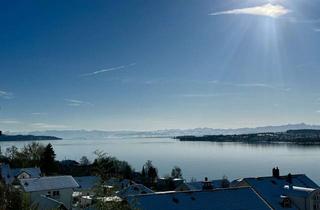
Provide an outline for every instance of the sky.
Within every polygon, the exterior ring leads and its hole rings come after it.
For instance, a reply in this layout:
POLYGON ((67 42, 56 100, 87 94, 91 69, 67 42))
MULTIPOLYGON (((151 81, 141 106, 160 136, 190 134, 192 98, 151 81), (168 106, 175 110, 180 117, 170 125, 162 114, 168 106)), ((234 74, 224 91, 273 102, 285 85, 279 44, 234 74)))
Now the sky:
POLYGON ((137 130, 155 130, 159 129, 208 127, 217 128, 232 128, 297 123, 320 124, 320 0, 314 0, 163 0, 159 1, 147 0, 120 0, 86 1, 82 0, 32 1, 0 1, 0 131, 24 131, 62 129, 137 130))

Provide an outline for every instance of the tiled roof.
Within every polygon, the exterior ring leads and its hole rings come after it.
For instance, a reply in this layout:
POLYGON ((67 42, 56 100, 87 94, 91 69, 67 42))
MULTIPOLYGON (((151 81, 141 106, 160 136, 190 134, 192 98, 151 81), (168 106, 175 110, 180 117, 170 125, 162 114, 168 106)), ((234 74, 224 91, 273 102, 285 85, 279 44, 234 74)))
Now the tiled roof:
POLYGON ((219 189, 204 191, 192 191, 178 192, 160 193, 141 195, 133 196, 129 196, 128 199, 130 204, 142 210, 211 210, 269 210, 271 209, 251 188, 247 187, 243 187, 239 188, 235 188, 219 189))
POLYGON ((48 190, 60 189, 71 188, 78 188, 79 184, 76 182, 72 176, 51 176, 49 177, 32 178, 28 179, 21 179, 20 182, 22 187, 25 192, 41 191, 48 190))

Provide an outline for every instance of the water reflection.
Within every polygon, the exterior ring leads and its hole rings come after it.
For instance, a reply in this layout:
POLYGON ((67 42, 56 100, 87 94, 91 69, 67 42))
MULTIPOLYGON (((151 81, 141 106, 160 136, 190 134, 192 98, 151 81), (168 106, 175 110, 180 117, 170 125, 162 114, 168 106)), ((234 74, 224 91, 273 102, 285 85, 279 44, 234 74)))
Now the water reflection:
MULTIPOLYGON (((192 176, 201 179, 206 176, 210 178, 221 178, 225 173, 230 179, 242 177, 270 175, 270 170, 275 166, 279 166, 282 174, 295 173, 304 173, 308 175, 313 179, 320 183, 320 170, 317 166, 320 161, 320 145, 314 145, 272 144, 253 144, 233 142, 181 142, 175 139, 165 138, 146 138, 134 139, 107 139, 103 140, 99 139, 85 140, 66 140, 52 141, 52 143, 57 155, 57 159, 71 159, 78 160, 84 155, 91 159, 95 158, 93 152, 98 149, 106 152, 110 155, 129 162, 135 168, 140 170, 146 160, 152 160, 154 164, 158 167, 160 175, 169 174, 173 166, 177 165, 181 167, 184 175, 189 180, 192 176)), ((14 145, 20 148, 30 142, 0 142, 3 153, 7 147, 14 145)), ((43 141, 42 143, 46 144, 50 141, 43 141)))

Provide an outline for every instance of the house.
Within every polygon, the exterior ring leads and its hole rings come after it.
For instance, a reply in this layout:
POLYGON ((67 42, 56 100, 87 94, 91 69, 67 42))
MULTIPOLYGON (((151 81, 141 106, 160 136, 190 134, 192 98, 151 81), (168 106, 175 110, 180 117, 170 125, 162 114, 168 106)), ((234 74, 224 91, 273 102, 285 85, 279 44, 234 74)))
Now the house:
POLYGON ((127 179, 114 178, 110 178, 110 179, 106 181, 105 185, 115 188, 119 190, 129 187, 129 186, 134 184, 136 183, 132 181, 127 179))
POLYGON ((319 210, 320 208, 320 189, 307 188, 294 186, 290 185, 285 185, 284 187, 285 191, 283 199, 286 199, 285 207, 295 207, 296 209, 315 210, 319 210))
POLYGON ((150 194, 131 196, 128 197, 128 201, 131 206, 141 210, 200 210, 270 210, 272 209, 264 200, 259 197, 257 193, 253 191, 250 187, 242 187, 238 188, 233 188, 219 189, 200 191, 172 192, 167 192, 150 194))
POLYGON ((101 181, 100 177, 96 176, 84 176, 80 177, 73 177, 79 185, 79 188, 76 188, 74 192, 73 193, 73 203, 82 208, 87 208, 92 205, 93 199, 94 194, 95 196, 95 190, 96 186, 98 186, 101 181))
POLYGON ((202 190, 207 187, 208 188, 214 189, 217 188, 228 188, 230 184, 228 180, 226 179, 213 180, 209 181, 205 179, 205 181, 187 182, 181 184, 174 190, 177 191, 198 191, 202 190))
POLYGON ((94 188, 99 184, 100 180, 101 179, 97 176, 84 176, 80 177, 73 177, 78 184, 79 184, 79 188, 76 189, 77 192, 81 192, 82 195, 90 195, 94 194, 94 188))
POLYGON ((16 180, 32 178, 38 178, 41 176, 41 172, 40 168, 36 167, 32 168, 17 168, 11 169, 9 165, 7 164, 2 164, 0 167, 1 172, 1 176, 4 181, 5 184, 11 184, 16 180))
POLYGON ((64 167, 68 167, 79 166, 79 163, 77 161, 73 160, 63 160, 59 162, 60 165, 64 167))
POLYGON ((311 210, 320 209, 320 205, 317 209, 312 205, 319 205, 320 197, 318 190, 316 190, 320 187, 304 174, 299 174, 293 175, 289 174, 286 176, 280 176, 278 168, 274 174, 273 170, 273 175, 268 177, 246 178, 233 181, 231 184, 233 186, 249 186, 256 192, 271 206, 276 210, 288 209, 311 210), (301 206, 302 199, 304 204, 305 205, 301 206))
POLYGON ((71 209, 72 205, 72 195, 74 188, 78 188, 79 184, 76 182, 72 176, 52 176, 48 177, 45 177, 25 179, 21 179, 20 182, 23 191, 28 201, 33 205, 37 205, 42 202, 43 202, 42 197, 45 196, 55 200, 63 204, 67 209, 71 209))
POLYGON ((141 184, 135 184, 128 186, 128 187, 121 190, 117 192, 117 195, 121 198, 125 198, 129 196, 135 195, 146 194, 153 193, 155 192, 145 186, 141 184))
POLYGON ((162 178, 158 178, 157 181, 157 189, 163 191, 173 190, 180 185, 184 183, 184 179, 178 178, 164 177, 162 178))

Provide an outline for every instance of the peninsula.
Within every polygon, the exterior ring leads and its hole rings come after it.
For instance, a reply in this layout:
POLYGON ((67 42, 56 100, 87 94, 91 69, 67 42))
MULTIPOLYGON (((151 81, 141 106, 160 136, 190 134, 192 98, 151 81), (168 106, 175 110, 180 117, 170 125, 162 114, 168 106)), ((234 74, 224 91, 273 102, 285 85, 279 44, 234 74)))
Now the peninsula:
POLYGON ((285 132, 278 132, 256 133, 249 134, 227 135, 215 135, 193 136, 177 136, 173 138, 178 139, 181 141, 200 141, 223 142, 236 142, 256 144, 277 143, 289 143, 303 145, 320 145, 320 130, 306 129, 300 130, 289 130, 285 132))
POLYGON ((1 131, 0 134, 0 141, 33 141, 50 140, 60 140, 62 139, 54 136, 45 136, 27 135, 9 135, 1 134, 1 131))

